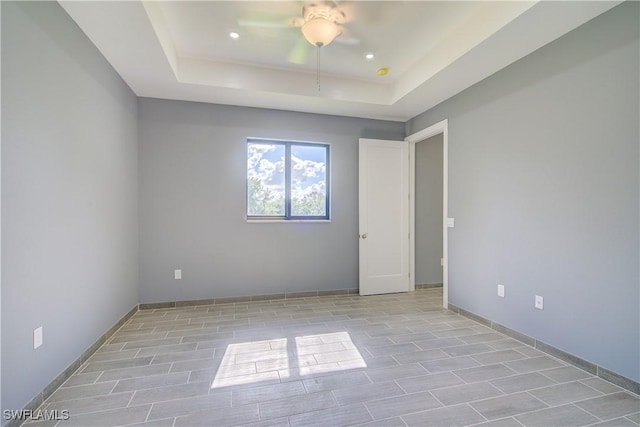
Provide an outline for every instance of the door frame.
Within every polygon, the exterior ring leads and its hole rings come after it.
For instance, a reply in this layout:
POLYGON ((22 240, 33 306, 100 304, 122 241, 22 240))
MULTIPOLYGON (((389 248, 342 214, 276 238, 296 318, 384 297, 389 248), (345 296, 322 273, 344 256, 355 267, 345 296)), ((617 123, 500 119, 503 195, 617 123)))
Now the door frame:
POLYGON ((409 251, 410 290, 415 291, 415 182, 416 163, 415 158, 415 145, 420 142, 437 135, 443 134, 443 266, 443 307, 448 309, 448 229, 447 225, 448 213, 448 120, 446 119, 433 125, 423 129, 404 138, 409 144, 409 251))

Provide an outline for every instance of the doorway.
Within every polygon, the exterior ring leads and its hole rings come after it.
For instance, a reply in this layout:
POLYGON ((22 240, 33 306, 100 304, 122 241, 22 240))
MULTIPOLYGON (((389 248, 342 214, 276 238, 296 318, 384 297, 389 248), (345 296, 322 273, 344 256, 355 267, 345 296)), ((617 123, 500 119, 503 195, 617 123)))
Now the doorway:
MULTIPOLYGON (((420 183, 416 187, 416 178, 421 179, 429 173, 417 172, 417 168, 424 167, 417 160, 417 154, 423 155, 432 152, 440 152, 442 157, 441 168, 441 178, 442 192, 436 194, 441 194, 442 199, 441 204, 437 200, 430 204, 435 204, 442 208, 442 215, 437 215, 441 222, 440 228, 442 237, 441 243, 441 273, 442 281, 443 307, 448 309, 448 230, 447 226, 448 212, 448 123, 446 119, 427 128, 408 136, 405 140, 409 143, 409 178, 410 196, 409 217, 410 235, 409 250, 411 289, 416 289, 416 284, 421 285, 421 277, 425 278, 427 274, 433 275, 434 267, 440 264, 440 260, 437 256, 434 261, 433 254, 438 248, 425 252, 422 247, 416 247, 417 243, 421 245, 425 242, 418 242, 418 239, 424 239, 426 235, 422 232, 428 230, 428 234, 437 233, 437 227, 427 226, 425 230, 426 223, 420 224, 416 228, 416 221, 420 221, 416 209, 424 210, 424 200, 416 203, 417 196, 419 198, 420 183), (418 255, 424 257, 426 252, 429 259, 427 260, 428 266, 421 264, 418 268, 417 264, 422 262, 418 255), (437 144, 441 142, 441 151, 434 146, 429 147, 428 144, 437 144), (417 144, 426 144, 420 147, 416 154, 417 144)), ((433 212, 433 206, 428 206, 429 211, 433 212)))
POLYGON ((416 143, 415 150, 415 259, 415 283, 416 289, 442 287, 442 267, 443 249, 442 241, 443 237, 442 228, 443 223, 442 208, 442 167, 442 133, 416 143))

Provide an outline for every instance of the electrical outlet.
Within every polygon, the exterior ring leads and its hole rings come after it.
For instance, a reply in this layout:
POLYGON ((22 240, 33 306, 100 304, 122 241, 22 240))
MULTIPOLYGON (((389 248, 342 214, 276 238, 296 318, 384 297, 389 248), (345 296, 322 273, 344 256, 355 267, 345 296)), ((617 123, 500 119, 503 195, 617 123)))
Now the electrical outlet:
POLYGON ((497 292, 499 297, 500 297, 504 298, 505 294, 505 290, 504 285, 500 284, 498 284, 497 292))
POLYGON ((43 343, 43 330, 42 326, 40 327, 39 327, 33 331, 33 348, 36 349, 42 345, 43 343))
POLYGON ((181 280, 182 278, 182 271, 181 269, 178 269, 174 270, 174 279, 177 280, 181 280))
POLYGON ((543 310, 544 305, 543 298, 542 296, 536 295, 535 297, 535 301, 534 305, 536 309, 543 310))

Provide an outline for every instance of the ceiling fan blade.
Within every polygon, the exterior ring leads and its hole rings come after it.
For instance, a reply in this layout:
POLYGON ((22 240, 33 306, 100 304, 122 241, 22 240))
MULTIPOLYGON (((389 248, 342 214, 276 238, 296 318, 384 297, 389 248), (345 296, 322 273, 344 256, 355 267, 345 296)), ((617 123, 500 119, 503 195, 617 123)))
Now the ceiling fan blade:
POLYGON ((342 35, 333 40, 335 41, 334 42, 345 45, 350 46, 359 46, 361 42, 361 40, 357 38, 342 35))
POLYGON ((244 18, 237 21, 239 26, 244 27, 269 28, 288 28, 296 26, 296 20, 292 18, 282 19, 284 18, 270 19, 252 19, 244 18))
POLYGON ((307 42, 305 38, 301 37, 292 48, 287 56, 287 61, 291 63, 302 65, 302 64, 306 64, 309 51, 312 46, 307 42))
POLYGON ((351 31, 347 27, 341 27, 341 34, 334 39, 335 42, 343 45, 352 46, 358 46, 362 43, 360 39, 353 36, 351 31))

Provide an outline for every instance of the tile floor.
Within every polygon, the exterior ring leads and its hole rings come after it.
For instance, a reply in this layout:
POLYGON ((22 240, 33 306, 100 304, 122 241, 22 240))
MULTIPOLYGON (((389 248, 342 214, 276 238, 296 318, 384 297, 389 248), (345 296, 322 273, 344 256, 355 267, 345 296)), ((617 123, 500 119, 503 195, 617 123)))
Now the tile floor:
POLYGON ((367 425, 372 426, 452 426, 475 425, 508 426, 640 426, 640 397, 461 316, 441 308, 441 289, 425 289, 412 293, 370 297, 334 296, 139 311, 41 407, 48 410, 68 410, 70 417, 67 421, 43 421, 24 424, 32 427, 48 425, 67 426, 222 426, 226 425, 301 426, 367 425))

